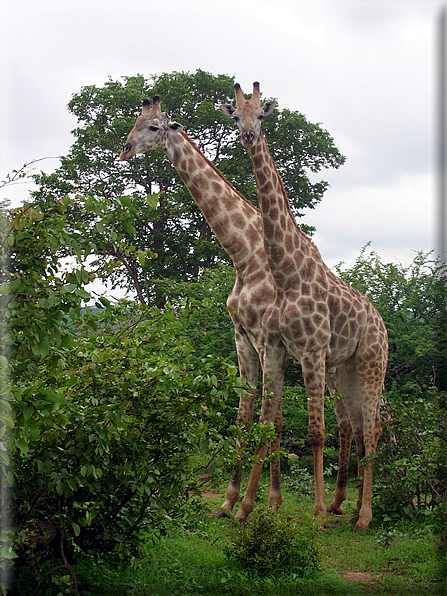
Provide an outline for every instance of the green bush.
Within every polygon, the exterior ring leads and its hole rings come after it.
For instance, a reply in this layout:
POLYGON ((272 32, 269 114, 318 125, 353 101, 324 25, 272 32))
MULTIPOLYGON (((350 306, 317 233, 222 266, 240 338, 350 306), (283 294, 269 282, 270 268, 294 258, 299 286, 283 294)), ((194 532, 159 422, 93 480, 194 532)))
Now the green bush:
POLYGON ((225 549, 227 556, 238 561, 243 568, 255 574, 262 576, 289 573, 302 577, 311 575, 319 568, 319 558, 312 534, 312 530, 300 526, 292 516, 282 511, 275 513, 264 509, 256 512, 250 517, 248 523, 239 525, 235 530, 234 536, 225 549))
POLYGON ((79 328, 76 345, 66 356, 64 366, 57 379, 43 369, 34 383, 17 383, 12 393, 12 405, 16 422, 16 442, 26 439, 26 449, 15 451, 14 482, 11 507, 14 511, 16 567, 25 578, 24 570, 36 568, 38 580, 65 558, 72 560, 78 550, 114 551, 119 558, 130 560, 139 529, 159 525, 166 514, 173 515, 189 498, 189 492, 196 488, 192 457, 200 453, 203 464, 232 443, 219 432, 226 397, 236 384, 235 368, 214 357, 202 359, 199 371, 188 364, 188 345, 178 344, 175 334, 179 324, 173 311, 144 308, 129 304, 86 317, 79 328))
POLYGON ((414 384, 407 384, 405 395, 402 387, 399 390, 401 402, 397 402, 395 396, 390 396, 387 408, 387 419, 383 426, 383 433, 375 457, 375 469, 373 499, 374 518, 386 523, 392 523, 402 518, 411 518, 430 515, 442 504, 443 496, 446 492, 446 480, 441 471, 439 459, 442 455, 442 445, 444 440, 439 431, 438 422, 441 416, 439 409, 439 392, 433 387, 424 389, 414 384))
MULTIPOLYGON (((243 390, 235 366, 216 356, 194 358, 183 327, 188 308, 153 309, 127 301, 113 307, 104 298, 96 303, 96 313, 82 307, 91 296, 83 287, 96 276, 85 266, 92 248, 88 235, 68 224, 64 213, 71 199, 67 198, 43 208, 33 205, 1 213, 2 243, 1 298, 2 314, 0 451, 2 580, 7 579, 8 561, 14 560, 17 589, 52 593, 56 581, 67 581, 76 588, 73 564, 84 552, 113 552, 117 558, 131 563, 140 528, 162 525, 165 515, 173 514, 190 499, 197 478, 209 462, 236 444, 223 416, 230 393, 243 390), (60 255, 72 255, 71 270, 66 271, 60 255)), ((101 227, 113 217, 129 224, 133 213, 118 201, 114 205, 91 202, 89 208, 102 215, 101 227)))

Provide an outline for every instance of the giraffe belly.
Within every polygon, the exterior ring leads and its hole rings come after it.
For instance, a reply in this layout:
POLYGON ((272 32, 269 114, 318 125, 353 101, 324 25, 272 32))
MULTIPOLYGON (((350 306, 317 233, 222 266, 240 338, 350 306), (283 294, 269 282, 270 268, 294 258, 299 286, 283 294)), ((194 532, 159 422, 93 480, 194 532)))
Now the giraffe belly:
POLYGON ((357 349, 358 344, 358 340, 355 339, 344 342, 340 344, 338 342, 333 346, 331 341, 331 346, 326 362, 328 367, 336 366, 344 363, 350 360, 355 353, 357 349))

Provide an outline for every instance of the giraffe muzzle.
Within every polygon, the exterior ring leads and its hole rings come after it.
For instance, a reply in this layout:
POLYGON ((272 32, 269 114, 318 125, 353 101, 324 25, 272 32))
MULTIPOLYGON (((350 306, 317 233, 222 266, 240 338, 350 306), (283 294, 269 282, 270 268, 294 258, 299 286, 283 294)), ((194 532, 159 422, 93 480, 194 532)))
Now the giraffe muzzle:
POLYGON ((119 156, 120 160, 125 161, 130 160, 135 154, 135 153, 132 148, 131 144, 127 143, 124 147, 122 152, 121 152, 119 156))
POLYGON ((254 131, 245 131, 241 134, 243 142, 247 145, 252 145, 254 141, 255 136, 254 131))

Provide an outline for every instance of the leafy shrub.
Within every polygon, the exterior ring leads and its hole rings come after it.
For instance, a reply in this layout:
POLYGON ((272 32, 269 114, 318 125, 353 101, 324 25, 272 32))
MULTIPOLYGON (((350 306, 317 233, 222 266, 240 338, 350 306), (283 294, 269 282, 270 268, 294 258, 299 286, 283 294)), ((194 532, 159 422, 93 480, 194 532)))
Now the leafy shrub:
MULTIPOLYGON (((2 381, 0 396, 0 452, 2 581, 7 580, 8 562, 14 558, 18 589, 45 592, 47 583, 67 580, 76 588, 73 562, 83 553, 113 551, 117 558, 130 562, 140 528, 156 526, 186 502, 195 487, 193 458, 201 454, 200 468, 234 445, 222 415, 230 392, 243 390, 236 376, 237 368, 217 356, 191 359, 191 348, 181 327, 186 310, 170 308, 161 310, 124 302, 114 307, 106 300, 97 303, 96 313, 83 309, 83 302, 91 297, 84 287, 96 276, 86 268, 86 258, 91 255, 90 236, 69 226, 64 213, 69 204, 68 198, 43 208, 31 204, 0 215, 3 236, 1 277, 2 335, 0 362, 2 381), (73 256, 72 270, 65 271, 59 257, 67 252, 73 256)), ((114 213, 109 214, 110 204, 94 204, 89 207, 104 215, 101 227, 113 216, 127 223, 133 214, 118 201, 114 213)))
POLYGON ((43 369, 33 384, 15 384, 12 405, 17 424, 15 431, 26 438, 26 448, 15 453, 13 502, 16 533, 15 552, 19 557, 16 568, 37 568, 37 578, 45 576, 41 569, 51 570, 60 558, 72 558, 77 550, 114 551, 119 558, 130 560, 132 545, 138 537, 136 530, 157 525, 166 513, 173 514, 189 497, 188 491, 194 489, 194 471, 191 458, 200 452, 203 461, 212 458, 231 442, 219 433, 220 421, 225 399, 236 383, 232 367, 213 357, 202 359, 200 371, 191 368, 186 357, 190 348, 177 342, 175 332, 179 324, 174 313, 168 310, 160 311, 128 304, 86 317, 78 331, 77 345, 66 355, 65 364, 57 378, 43 369))
POLYGON ((236 529, 234 537, 226 547, 225 551, 227 556, 237 560, 243 568, 261 576, 289 573, 293 573, 300 577, 311 575, 319 568, 319 556, 310 530, 299 525, 293 517, 282 511, 275 513, 265 509, 256 512, 250 517, 248 523, 239 525, 236 529))
POLYGON ((423 515, 428 515, 440 506, 447 488, 445 478, 440 473, 439 460, 443 440, 439 433, 437 421, 440 420, 439 403, 439 392, 434 388, 423 389, 414 384, 409 384, 405 398, 398 404, 392 395, 388 402, 388 420, 384 425, 383 434, 375 458, 375 466, 373 508, 375 518, 387 523, 394 522, 401 518, 412 518, 423 515))
POLYGON ((303 496, 309 496, 314 494, 314 486, 313 475, 301 465, 300 458, 294 454, 289 454, 287 459, 289 471, 287 475, 283 476, 283 481, 282 483, 285 488, 303 496))
MULTIPOLYGON (((312 473, 311 473, 303 466, 300 458, 294 454, 289 454, 287 459, 289 471, 283 477, 283 487, 296 493, 303 496, 314 496, 314 478, 312 473)), ((337 471, 338 466, 331 463, 323 472, 324 477, 330 477, 337 471)), ((330 488, 329 485, 325 483, 325 489, 327 492, 330 488)))

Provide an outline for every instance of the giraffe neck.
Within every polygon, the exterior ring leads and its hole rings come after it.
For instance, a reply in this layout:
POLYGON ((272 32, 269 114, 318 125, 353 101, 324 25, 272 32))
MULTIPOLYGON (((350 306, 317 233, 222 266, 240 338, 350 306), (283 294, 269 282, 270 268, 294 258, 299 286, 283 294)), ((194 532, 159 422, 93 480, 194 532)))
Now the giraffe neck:
POLYGON ((220 243, 231 259, 236 269, 240 270, 246 267, 253 254, 263 248, 262 232, 259 211, 228 182, 219 171, 200 151, 183 131, 175 136, 175 142, 167 147, 166 152, 170 159, 220 243))
POLYGON ((290 276, 299 276, 301 267, 309 267, 309 257, 315 259, 319 253, 315 246, 295 222, 283 183, 269 150, 266 139, 261 131, 258 141, 249 151, 256 182, 261 213, 265 248, 270 267, 275 280, 276 287, 280 289, 290 283, 290 276))

